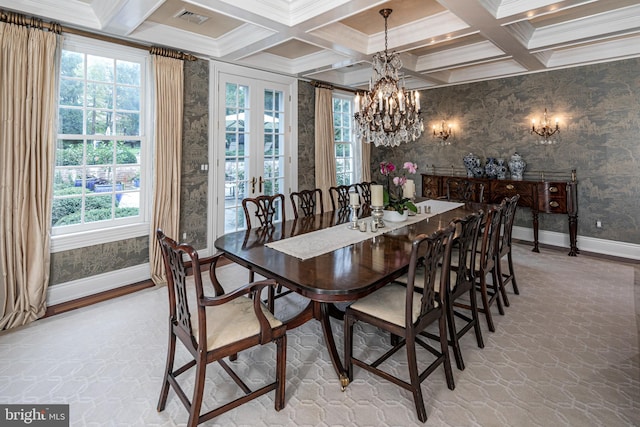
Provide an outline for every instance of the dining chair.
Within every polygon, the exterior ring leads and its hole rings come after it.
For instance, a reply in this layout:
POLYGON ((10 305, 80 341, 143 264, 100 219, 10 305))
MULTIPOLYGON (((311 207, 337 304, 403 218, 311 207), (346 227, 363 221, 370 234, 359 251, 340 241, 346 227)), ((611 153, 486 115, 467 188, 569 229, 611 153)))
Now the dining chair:
POLYGON ((450 178, 446 180, 446 196, 447 200, 451 200, 475 202, 483 202, 484 192, 484 184, 465 179, 455 178, 450 178))
POLYGON ((405 389, 412 392, 417 414, 419 420, 425 422, 427 418, 421 386, 422 382, 441 365, 443 366, 448 388, 453 390, 455 386, 449 357, 446 326, 446 311, 442 297, 448 284, 452 239, 456 228, 451 225, 428 236, 421 234, 412 241, 407 285, 391 283, 355 302, 346 308, 344 317, 345 359, 347 374, 351 382, 354 374, 353 365, 360 367, 405 389), (364 355, 372 350, 364 349, 362 344, 357 345, 363 356, 353 355, 353 344, 354 324, 358 322, 367 323, 398 337, 397 343, 375 360, 364 355), (392 374, 389 369, 382 369, 381 365, 392 355, 402 348, 406 347, 409 375, 409 380, 392 374), (419 333, 436 321, 438 325, 439 335, 439 349, 429 344, 419 333), (423 371, 419 372, 416 345, 419 345, 435 358, 423 371), (421 280, 422 293, 416 291, 416 280, 421 280), (441 270, 440 279, 436 284, 437 270, 441 270), (423 274, 418 274, 419 269, 423 269, 423 274))
MULTIPOLYGON (((197 251, 188 244, 179 244, 158 229, 155 234, 162 250, 163 261, 166 273, 169 302, 169 340, 165 371, 157 411, 163 411, 166 406, 169 390, 173 389, 189 412, 188 426, 193 427, 271 391, 275 391, 275 410, 280 411, 285 405, 286 345, 286 325, 272 315, 258 297, 264 288, 276 286, 274 280, 257 281, 238 288, 226 294, 215 274, 217 261, 222 255, 212 256, 208 275, 215 295, 205 295, 199 257, 197 251), (241 351, 275 342, 276 348, 275 380, 252 391, 223 358, 233 358, 241 351), (245 394, 201 415, 205 386, 207 365, 216 361, 245 394), (179 376, 195 366, 195 377, 192 396, 190 401, 179 376), (176 347, 178 340, 191 356, 188 362, 176 369, 176 347), (193 282, 187 278, 192 275, 193 282)), ((225 389, 214 393, 223 400, 229 391, 225 389)), ((185 357, 179 352, 178 361, 185 357)), ((260 358, 258 354, 252 354, 252 358, 260 358)), ((253 377, 250 384, 257 384, 253 377)), ((252 359, 251 364, 259 363, 252 359)))
MULTIPOLYGON (((283 223, 286 221, 285 206, 285 199, 283 194, 278 193, 273 195, 263 195, 253 198, 246 198, 242 200, 242 205, 245 216, 246 229, 250 229, 255 226, 270 228, 274 227, 275 223, 279 220, 283 223), (258 222, 254 224, 253 218, 258 222)), ((268 294, 266 302, 269 309, 273 314, 275 307, 275 300, 290 293, 290 290, 283 292, 282 285, 278 284, 276 288, 268 288, 268 294)), ((253 270, 249 268, 249 282, 255 281, 255 274, 253 270)))
MULTIPOLYGON (((490 307, 495 303, 500 314, 504 316, 504 310, 500 296, 500 283, 497 273, 496 262, 499 245, 500 229, 502 218, 506 205, 506 200, 504 200, 498 205, 494 206, 488 210, 482 229, 482 238, 478 243, 475 254, 474 273, 475 286, 476 290, 480 292, 482 307, 478 307, 478 311, 485 314, 488 328, 491 332, 495 332, 495 328, 490 307), (491 276, 491 283, 487 280, 491 276)), ((454 302, 455 306, 469 310, 473 310, 469 304, 454 302)), ((454 263, 452 268, 459 267, 454 263)))
POLYGON ((513 264, 512 251, 512 231, 515 218, 515 214, 520 196, 521 195, 517 194, 507 199, 506 205, 502 219, 502 233, 500 239, 497 259, 496 260, 497 275, 500 282, 500 286, 505 306, 509 307, 509 302, 506 291, 506 285, 510 282, 516 295, 520 294, 517 286, 513 264), (502 267, 502 261, 506 255, 507 261, 508 271, 503 274, 502 267))
MULTIPOLYGON (((453 242, 451 260, 451 268, 449 278, 449 283, 445 289, 443 299, 445 303, 449 336, 448 341, 453 350, 457 368, 461 371, 465 369, 459 342, 462 337, 473 328, 479 348, 484 348, 484 344, 480 325, 477 302, 477 293, 475 287, 474 268, 476 254, 475 250, 484 216, 484 212, 481 210, 462 218, 457 218, 451 221, 456 230, 453 242), (453 304, 461 298, 469 299, 469 313, 459 310, 453 304), (456 318, 462 320, 456 323, 456 318)), ((396 279, 396 282, 406 285, 409 276, 406 274, 396 279)), ((438 339, 437 335, 424 331, 420 333, 432 339, 438 339)), ((416 283, 417 288, 424 281, 419 279, 416 283)), ((437 270, 438 279, 441 270, 437 270)), ((421 269, 417 274, 423 274, 421 269)))
POLYGON ((318 188, 311 190, 304 190, 297 192, 292 192, 290 195, 291 202, 295 219, 297 219, 301 216, 304 217, 308 217, 324 213, 322 190, 318 188))
POLYGON ((359 194, 360 198, 362 204, 366 206, 371 206, 371 185, 377 183, 374 181, 370 182, 362 182, 356 184, 356 188, 359 194))
POLYGON ((350 185, 344 185, 334 186, 329 188, 329 192, 331 197, 332 208, 334 211, 343 210, 347 210, 350 205, 350 196, 349 194, 352 189, 357 192, 357 188, 355 184, 350 185))

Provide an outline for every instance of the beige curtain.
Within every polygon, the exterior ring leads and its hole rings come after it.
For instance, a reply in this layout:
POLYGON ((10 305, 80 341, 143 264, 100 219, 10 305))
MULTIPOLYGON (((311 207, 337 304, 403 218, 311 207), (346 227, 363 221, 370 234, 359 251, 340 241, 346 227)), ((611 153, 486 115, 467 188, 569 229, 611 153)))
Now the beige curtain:
POLYGON ((0 329, 7 329, 26 324, 43 316, 46 310, 46 299, 50 266, 50 239, 49 234, 51 217, 53 162, 55 140, 54 131, 54 122, 56 115, 56 53, 58 36, 51 32, 0 22, 0 329))
POLYGON ((152 280, 158 285, 166 283, 161 251, 156 239, 155 233, 157 228, 162 228, 167 235, 177 240, 180 240, 179 231, 180 196, 182 139, 183 107, 183 60, 153 55, 153 66, 155 81, 155 144, 153 190, 153 209, 152 213, 149 257, 152 280))
POLYGON ((333 119, 332 96, 332 90, 319 87, 315 89, 315 177, 316 187, 321 189, 323 193, 323 203, 325 207, 331 206, 331 197, 329 193, 329 188, 336 185, 336 175, 333 119))
POLYGON ((361 168, 361 182, 371 182, 371 143, 366 142, 364 138, 362 138, 361 143, 361 159, 362 163, 361 168))

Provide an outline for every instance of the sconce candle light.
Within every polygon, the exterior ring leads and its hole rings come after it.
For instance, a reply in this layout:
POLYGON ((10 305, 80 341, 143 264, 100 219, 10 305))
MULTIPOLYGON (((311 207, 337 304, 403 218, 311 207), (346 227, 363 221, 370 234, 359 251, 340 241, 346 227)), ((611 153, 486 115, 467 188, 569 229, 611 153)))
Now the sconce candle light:
POLYGON ((541 144, 551 144, 555 143, 555 140, 551 139, 553 135, 560 132, 559 125, 559 120, 557 117, 555 120, 555 127, 552 127, 551 123, 547 120, 547 109, 545 108, 544 112, 543 119, 539 127, 536 127, 536 123, 535 118, 532 122, 531 134, 536 134, 542 137, 541 144))
POLYGON ((438 130, 436 125, 433 126, 433 137, 438 138, 442 140, 442 144, 450 144, 450 142, 446 142, 449 138, 454 136, 453 133, 453 126, 450 122, 447 126, 443 120, 441 124, 440 130, 438 130))

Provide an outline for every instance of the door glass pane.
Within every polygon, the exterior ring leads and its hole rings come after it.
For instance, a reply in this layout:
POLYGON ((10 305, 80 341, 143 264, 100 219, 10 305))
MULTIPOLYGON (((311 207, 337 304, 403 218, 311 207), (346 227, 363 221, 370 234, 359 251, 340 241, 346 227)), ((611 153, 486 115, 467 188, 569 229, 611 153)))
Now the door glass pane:
POLYGON ((226 83, 225 102, 225 168, 224 191, 224 233, 246 228, 242 206, 242 199, 248 196, 250 173, 250 151, 247 143, 250 141, 249 130, 250 111, 247 107, 249 102, 248 95, 248 86, 244 86, 233 83, 226 83))
POLYGON ((266 89, 264 92, 265 105, 264 116, 264 139, 263 143, 264 161, 264 167, 263 174, 265 182, 264 194, 272 195, 285 192, 284 185, 284 154, 281 148, 284 140, 284 97, 281 91, 266 89))

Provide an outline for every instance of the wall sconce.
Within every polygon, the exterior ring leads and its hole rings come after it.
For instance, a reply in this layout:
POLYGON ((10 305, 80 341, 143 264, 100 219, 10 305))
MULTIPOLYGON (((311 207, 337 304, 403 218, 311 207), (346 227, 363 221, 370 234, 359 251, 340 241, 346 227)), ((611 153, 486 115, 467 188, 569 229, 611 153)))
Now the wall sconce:
POLYGON ((449 122, 446 126, 444 121, 442 121, 439 131, 436 125, 433 126, 433 137, 441 139, 441 145, 448 145, 452 142, 446 140, 450 139, 449 138, 454 136, 453 125, 449 122))
POLYGON ((553 135, 560 132, 559 125, 559 121, 557 117, 555 120, 555 127, 552 127, 551 123, 547 120, 547 109, 545 108, 542 122, 537 128, 535 118, 532 122, 531 134, 536 134, 542 137, 541 144, 546 145, 555 143, 555 140, 551 139, 553 135))

